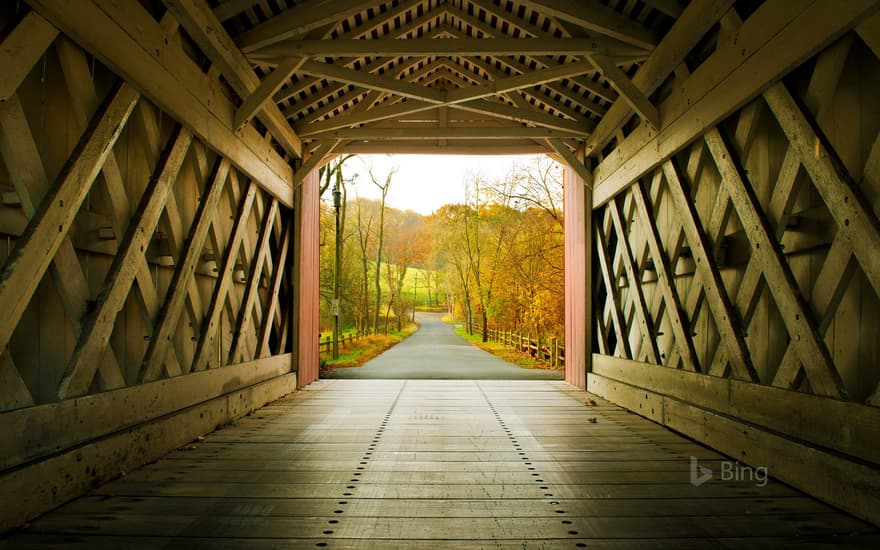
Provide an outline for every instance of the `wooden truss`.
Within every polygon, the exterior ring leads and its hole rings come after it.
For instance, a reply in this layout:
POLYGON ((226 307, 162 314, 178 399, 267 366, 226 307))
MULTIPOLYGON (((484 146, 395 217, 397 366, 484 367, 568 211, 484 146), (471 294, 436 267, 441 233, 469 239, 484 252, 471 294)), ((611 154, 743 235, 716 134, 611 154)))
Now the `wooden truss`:
POLYGON ((4 102, 0 103, 0 153, 11 188, 5 191, 0 224, 12 243, 0 273, 0 301, 5 312, 0 325, 0 406, 3 410, 89 394, 100 389, 114 389, 202 370, 288 353, 290 283, 286 270, 292 230, 292 192, 276 193, 277 185, 249 178, 248 172, 264 173, 238 152, 233 158, 212 151, 218 136, 206 143, 143 97, 133 85, 120 81, 35 12, 29 12, 2 44, 19 53, 3 81, 4 102), (45 83, 65 92, 78 138, 62 151, 36 131, 40 115, 22 95, 29 74, 42 59, 45 83), (67 156, 60 169, 47 153, 67 156), (63 305, 64 316, 53 316, 54 303, 63 305))
MULTIPOLYGON (((644 164, 634 181, 609 197, 602 195, 594 226, 598 259, 596 283, 598 342, 603 354, 842 399, 876 403, 880 371, 866 367, 878 321, 866 310, 878 306, 880 231, 877 206, 866 197, 876 196, 880 137, 875 127, 865 160, 843 159, 848 143, 829 129, 830 117, 859 117, 859 113, 844 112, 834 98, 854 65, 846 65, 858 54, 864 62, 878 64, 877 51, 851 33, 818 54, 798 82, 777 82, 723 123, 703 130, 698 140, 676 153, 644 164), (779 152, 776 162, 768 162, 767 148, 779 152)), ((612 154, 605 162, 613 165, 618 161, 612 154)), ((620 175, 604 167, 598 173, 620 175)))
MULTIPOLYGON (((166 97, 171 77, 183 80, 186 61, 161 43, 153 56, 151 39, 161 39, 166 30, 139 14, 132 14, 105 0, 90 0, 77 12, 53 0, 34 0, 35 7, 131 81, 148 88, 160 107, 186 123, 201 139, 226 131, 188 112, 208 113, 246 138, 250 150, 259 155, 264 147, 255 133, 267 132, 274 150, 289 158, 301 158, 303 145, 316 150, 322 142, 337 142, 335 152, 454 152, 464 150, 479 153, 545 152, 555 154, 547 139, 563 143, 569 154, 589 139, 602 117, 612 108, 618 118, 634 114, 656 129, 661 117, 649 94, 733 2, 697 0, 683 10, 667 2, 651 3, 638 10, 632 4, 613 8, 600 3, 466 0, 345 1, 332 3, 284 2, 270 5, 238 0, 220 2, 213 10, 205 0, 167 0, 166 26, 181 25, 214 72, 227 84, 233 98, 228 105, 197 76, 185 76, 192 98, 166 97), (166 80, 159 86, 129 66, 128 58, 139 62, 166 80), (99 21, 109 29, 107 40, 86 35, 88 21, 99 21), (645 82, 630 78, 656 52, 659 57, 645 82), (122 34, 134 22, 148 30, 133 41, 122 34), (111 51, 111 43, 126 43, 125 52, 111 51), (661 39, 669 26, 671 46, 663 46, 661 39)), ((284 207, 286 198, 267 175, 249 171, 249 152, 222 151, 249 176, 268 185, 284 207)), ((283 167, 273 161, 272 168, 284 179, 283 167)))

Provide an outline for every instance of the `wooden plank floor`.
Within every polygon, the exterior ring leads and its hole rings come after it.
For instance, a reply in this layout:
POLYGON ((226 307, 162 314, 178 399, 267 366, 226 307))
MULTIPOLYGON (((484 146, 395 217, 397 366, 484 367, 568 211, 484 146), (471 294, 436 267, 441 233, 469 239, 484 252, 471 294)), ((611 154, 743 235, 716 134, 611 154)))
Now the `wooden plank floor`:
POLYGON ((302 548, 783 548, 879 547, 878 530, 773 481, 760 488, 752 481, 712 480, 696 488, 689 481, 691 457, 717 472, 724 457, 599 398, 554 381, 460 381, 336 380, 319 382, 138 471, 129 473, 0 540, 3 548, 302 548))

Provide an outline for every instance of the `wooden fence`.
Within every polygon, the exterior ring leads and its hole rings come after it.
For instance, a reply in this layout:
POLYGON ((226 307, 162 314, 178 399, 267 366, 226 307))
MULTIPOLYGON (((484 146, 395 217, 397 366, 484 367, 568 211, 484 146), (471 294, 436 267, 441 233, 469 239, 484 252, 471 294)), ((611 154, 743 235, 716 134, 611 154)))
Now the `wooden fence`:
POLYGON ((557 338, 543 339, 539 336, 534 337, 530 334, 524 335, 510 331, 504 331, 496 329, 489 329, 488 334, 490 340, 518 350, 538 359, 548 361, 552 367, 564 366, 565 360, 564 345, 560 343, 557 338))
MULTIPOLYGON (((366 334, 354 333, 348 333, 350 334, 340 336, 339 344, 340 348, 346 345, 350 345, 355 342, 366 336, 366 334)), ((328 335, 323 340, 319 335, 318 339, 319 343, 319 352, 327 353, 331 352, 333 343, 332 336, 328 335)))

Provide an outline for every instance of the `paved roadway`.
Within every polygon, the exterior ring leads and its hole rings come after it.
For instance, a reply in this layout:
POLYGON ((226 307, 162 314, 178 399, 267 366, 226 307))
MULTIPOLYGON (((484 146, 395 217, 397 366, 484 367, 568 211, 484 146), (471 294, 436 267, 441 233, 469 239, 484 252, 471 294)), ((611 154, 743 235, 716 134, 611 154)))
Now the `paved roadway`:
POLYGON ((334 369, 328 373, 322 374, 322 378, 397 379, 457 379, 512 380, 561 380, 564 376, 562 371, 520 368, 472 345, 455 333, 453 327, 441 321, 442 313, 418 312, 416 317, 421 329, 404 341, 360 367, 334 369))

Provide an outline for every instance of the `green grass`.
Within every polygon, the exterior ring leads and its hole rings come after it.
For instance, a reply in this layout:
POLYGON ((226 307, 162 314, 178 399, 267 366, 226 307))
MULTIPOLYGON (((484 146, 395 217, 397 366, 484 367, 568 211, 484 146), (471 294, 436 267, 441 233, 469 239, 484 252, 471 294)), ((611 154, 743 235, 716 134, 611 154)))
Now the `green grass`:
MULTIPOLYGON (((464 325, 455 327, 455 332, 473 345, 500 358, 524 368, 533 369, 561 370, 561 367, 557 369, 553 368, 548 361, 540 360, 524 352, 516 350, 499 343, 490 341, 485 343, 481 341, 481 335, 479 331, 475 331, 473 335, 468 334, 464 325)), ((451 322, 445 316, 443 321, 451 322)))
MULTIPOLYGON (((415 296, 417 306, 425 305, 428 300, 428 294, 425 286, 426 274, 430 271, 421 268, 409 267, 404 278, 403 289, 403 296, 408 300, 412 299, 414 286, 416 291, 415 296)), ((432 287, 431 298, 436 299, 434 295, 435 288, 432 287)), ((441 297, 441 306, 445 298, 441 297)), ((432 285, 436 283, 432 280, 432 285)))

